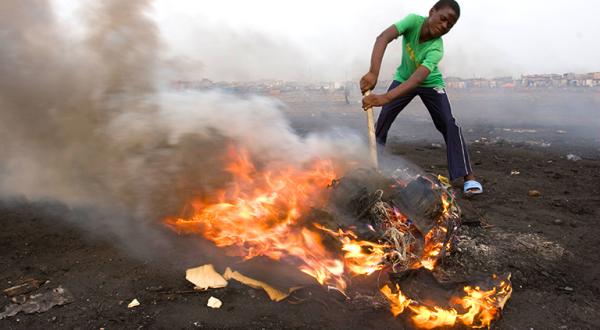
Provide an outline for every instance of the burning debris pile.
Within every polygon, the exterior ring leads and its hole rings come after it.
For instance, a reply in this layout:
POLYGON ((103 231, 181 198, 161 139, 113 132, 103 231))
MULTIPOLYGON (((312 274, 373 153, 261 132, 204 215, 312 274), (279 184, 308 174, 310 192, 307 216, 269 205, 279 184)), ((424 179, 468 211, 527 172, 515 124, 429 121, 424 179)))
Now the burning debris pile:
POLYGON ((453 197, 438 179, 421 176, 414 178, 388 178, 376 171, 360 169, 351 172, 338 180, 334 181, 330 198, 330 207, 336 216, 325 227, 332 228, 346 228, 351 230, 358 239, 374 242, 382 242, 384 266, 390 266, 394 273, 422 267, 432 270, 439 259, 443 257, 450 248, 455 231, 460 224, 460 210, 454 201, 453 197))
POLYGON ((346 293, 352 277, 359 275, 369 275, 377 271, 389 272, 392 283, 382 287, 381 291, 388 300, 395 316, 407 311, 413 315, 412 321, 417 327, 430 328, 460 324, 475 327, 489 326, 491 321, 496 318, 511 294, 510 275, 496 276, 482 284, 461 286, 463 294, 456 294, 440 307, 419 302, 419 296, 410 298, 401 293, 398 274, 407 274, 417 271, 425 271, 429 274, 452 248, 456 230, 460 224, 460 210, 445 178, 414 177, 390 178, 374 170, 356 169, 340 177, 333 161, 317 160, 301 168, 271 164, 262 168, 256 167, 246 151, 230 148, 231 161, 227 168, 232 178, 231 184, 213 195, 192 200, 190 211, 182 217, 166 219, 165 224, 177 232, 198 234, 246 260, 261 256, 290 263, 322 284, 346 293))

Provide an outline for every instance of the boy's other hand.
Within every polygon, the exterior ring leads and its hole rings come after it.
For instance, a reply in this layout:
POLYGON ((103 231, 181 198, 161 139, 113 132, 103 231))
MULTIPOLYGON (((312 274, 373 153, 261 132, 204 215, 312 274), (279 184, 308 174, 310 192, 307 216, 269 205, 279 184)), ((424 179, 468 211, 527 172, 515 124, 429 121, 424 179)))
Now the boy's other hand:
POLYGON ((362 77, 360 81, 360 85, 361 91, 363 94, 367 91, 371 90, 375 87, 378 78, 376 74, 369 72, 362 77))
POLYGON ((382 106, 390 102, 389 98, 386 94, 380 95, 375 94, 371 94, 362 98, 362 104, 363 110, 367 110, 369 108, 376 106, 382 106))

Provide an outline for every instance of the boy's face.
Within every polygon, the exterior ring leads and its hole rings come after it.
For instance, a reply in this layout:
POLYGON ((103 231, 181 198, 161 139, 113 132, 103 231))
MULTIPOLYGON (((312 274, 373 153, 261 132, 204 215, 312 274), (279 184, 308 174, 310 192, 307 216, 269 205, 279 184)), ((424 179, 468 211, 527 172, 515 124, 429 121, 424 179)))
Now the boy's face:
POLYGON ((458 18, 454 10, 449 7, 443 7, 439 9, 432 8, 429 13, 428 24, 430 32, 433 37, 440 37, 444 35, 449 32, 456 22, 458 18))

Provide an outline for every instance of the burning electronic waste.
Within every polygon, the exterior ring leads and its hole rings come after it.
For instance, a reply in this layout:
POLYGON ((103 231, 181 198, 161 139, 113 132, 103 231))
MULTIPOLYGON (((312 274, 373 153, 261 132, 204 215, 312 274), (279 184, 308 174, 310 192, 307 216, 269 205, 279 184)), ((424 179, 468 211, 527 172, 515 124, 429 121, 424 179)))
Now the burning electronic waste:
MULTIPOLYGON (((432 178, 425 176, 387 177, 375 170, 355 169, 341 176, 333 161, 320 159, 300 167, 286 165, 257 167, 253 162, 250 155, 242 149, 230 147, 228 170, 232 178, 230 185, 210 196, 203 196, 192 201, 190 210, 181 217, 170 217, 165 220, 166 225, 179 233, 198 234, 246 260, 262 256, 296 265, 298 269, 314 278, 320 284, 346 292, 353 277, 385 270, 391 274, 402 274, 421 269, 432 272, 438 263, 452 248, 460 222, 461 213, 447 181, 444 177, 432 178)), ((461 325, 477 328, 488 327, 498 316, 512 292, 509 275, 494 276, 483 284, 462 286, 462 293, 452 297, 447 305, 443 307, 406 296, 392 275, 391 282, 379 290, 388 299, 394 317, 406 312, 412 314, 411 321, 416 327, 429 329, 446 326, 461 325)))

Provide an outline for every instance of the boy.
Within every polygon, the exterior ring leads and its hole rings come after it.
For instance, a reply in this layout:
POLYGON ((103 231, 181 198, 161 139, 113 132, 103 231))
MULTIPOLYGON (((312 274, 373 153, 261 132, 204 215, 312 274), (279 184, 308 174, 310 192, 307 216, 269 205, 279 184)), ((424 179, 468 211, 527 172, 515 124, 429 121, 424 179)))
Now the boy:
POLYGON ((450 179, 464 178, 464 194, 479 194, 483 192, 482 185, 476 181, 469 161, 467 146, 462 135, 461 127, 457 126, 451 112, 451 107, 444 88, 445 84, 437 65, 443 57, 443 42, 441 37, 450 31, 460 16, 460 7, 455 0, 440 0, 430 9, 428 18, 412 14, 383 31, 377 38, 372 52, 370 70, 360 79, 360 86, 363 93, 374 88, 377 82, 383 56, 388 43, 403 35, 403 50, 402 61, 394 76, 394 80, 385 94, 380 95, 372 94, 363 98, 363 109, 375 106, 383 106, 376 125, 376 140, 381 150, 385 144, 389 129, 397 116, 415 96, 419 96, 430 113, 436 127, 442 134, 446 143, 447 157, 450 179))

